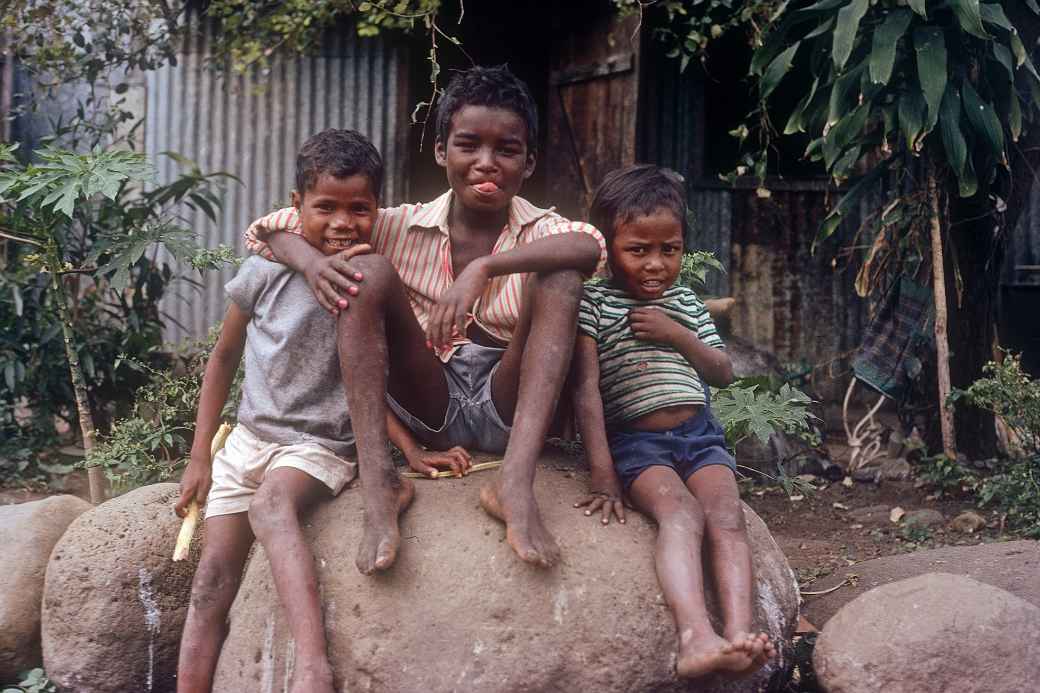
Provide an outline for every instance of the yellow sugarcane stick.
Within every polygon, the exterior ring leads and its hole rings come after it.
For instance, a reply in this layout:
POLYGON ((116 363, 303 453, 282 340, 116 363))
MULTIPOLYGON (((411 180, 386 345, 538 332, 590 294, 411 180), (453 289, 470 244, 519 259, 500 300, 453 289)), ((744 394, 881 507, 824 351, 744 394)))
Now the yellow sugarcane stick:
MULTIPOLYGON (((184 561, 188 556, 191 541, 196 528, 199 516, 199 509, 197 501, 193 499, 189 504, 178 535, 172 559, 174 561, 184 561)), ((211 442, 211 458, 215 456, 219 450, 223 448, 225 442, 232 429, 231 425, 223 422, 211 442)))
MULTIPOLYGON (((402 476, 412 478, 434 479, 452 477, 456 476, 452 470, 441 470, 435 472, 432 476, 412 471, 402 473, 402 476)), ((474 464, 467 470, 466 474, 501 467, 503 460, 496 460, 474 464)))

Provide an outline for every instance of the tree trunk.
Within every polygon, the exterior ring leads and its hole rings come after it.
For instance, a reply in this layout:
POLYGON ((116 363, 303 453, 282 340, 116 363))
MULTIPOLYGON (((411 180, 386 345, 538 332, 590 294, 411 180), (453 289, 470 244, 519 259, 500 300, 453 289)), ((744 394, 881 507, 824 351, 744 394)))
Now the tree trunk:
MULTIPOLYGON (((55 271, 52 275, 52 283, 59 310, 65 347, 76 403, 85 454, 89 455, 96 442, 96 434, 87 391, 73 337, 72 320, 67 297, 60 277, 55 271)), ((89 467, 87 471, 91 504, 97 505, 105 500, 106 486, 103 471, 100 467, 89 467)), ((55 267, 61 267, 59 262, 55 267)))
POLYGON ((927 176, 927 190, 931 214, 930 229, 935 311, 934 334, 936 344, 939 416, 940 416, 943 450, 946 457, 952 459, 956 457, 956 438, 953 412, 948 408, 947 403, 951 390, 950 365, 950 353, 948 335, 948 295, 946 289, 944 251, 942 238, 941 211, 934 164, 929 164, 927 176))

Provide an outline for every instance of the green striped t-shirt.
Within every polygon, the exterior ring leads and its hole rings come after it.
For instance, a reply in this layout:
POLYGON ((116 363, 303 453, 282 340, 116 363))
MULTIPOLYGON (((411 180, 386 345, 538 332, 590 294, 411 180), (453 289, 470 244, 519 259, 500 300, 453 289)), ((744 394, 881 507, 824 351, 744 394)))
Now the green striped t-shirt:
POLYGON ((629 309, 647 306, 656 307, 694 333, 707 345, 722 349, 724 345, 704 304, 693 291, 685 287, 674 285, 659 298, 649 301, 633 299, 623 290, 603 284, 585 286, 578 317, 580 331, 596 340, 600 371, 600 386, 606 424, 619 424, 636 419, 659 409, 678 405, 705 404, 706 399, 701 378, 691 364, 675 349, 669 346, 635 338, 628 320, 629 309))

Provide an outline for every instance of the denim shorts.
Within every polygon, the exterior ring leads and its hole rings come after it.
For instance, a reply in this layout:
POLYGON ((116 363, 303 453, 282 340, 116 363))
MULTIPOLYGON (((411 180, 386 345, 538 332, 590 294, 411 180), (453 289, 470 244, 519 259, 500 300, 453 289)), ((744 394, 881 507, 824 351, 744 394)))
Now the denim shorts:
POLYGON ((684 483, 697 471, 709 465, 724 465, 736 472, 735 460, 727 450, 723 430, 712 414, 709 406, 703 406, 698 413, 674 428, 663 431, 644 431, 620 428, 611 430, 608 435, 608 442, 615 468, 626 492, 641 473, 651 466, 665 466, 675 470, 684 483))
POLYGON ((449 391, 449 400, 444 420, 438 428, 431 428, 417 417, 408 412, 388 394, 387 399, 389 406, 407 427, 424 443, 439 438, 446 440, 450 445, 458 445, 468 449, 500 454, 505 451, 511 428, 503 422, 493 402, 491 387, 493 377, 505 349, 468 343, 461 346, 443 367, 449 391))

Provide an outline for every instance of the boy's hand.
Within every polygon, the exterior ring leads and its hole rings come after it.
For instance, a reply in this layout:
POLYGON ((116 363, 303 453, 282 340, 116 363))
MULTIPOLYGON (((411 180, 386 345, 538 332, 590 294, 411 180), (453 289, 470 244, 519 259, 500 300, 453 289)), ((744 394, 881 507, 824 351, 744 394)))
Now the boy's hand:
POLYGON ((656 342, 674 346, 678 341, 688 330, 661 310, 653 307, 642 307, 629 310, 629 322, 635 337, 640 340, 656 342))
POLYGON ((469 470, 472 465, 471 456, 465 449, 459 446, 455 446, 445 451, 436 451, 420 450, 407 457, 408 466, 414 471, 433 478, 433 474, 439 469, 450 469, 456 477, 464 476, 469 470))
POLYGON ((467 314, 471 311, 476 301, 485 292, 490 277, 483 262, 479 259, 470 262, 432 309, 426 329, 428 345, 432 348, 439 349, 450 347, 454 335, 465 335, 467 314))
POLYGON ((334 315, 348 308, 348 301, 345 296, 358 296, 359 290, 357 284, 363 280, 362 273, 353 269, 348 261, 353 257, 371 253, 373 248, 368 244, 358 244, 333 255, 323 257, 312 262, 304 272, 308 284, 321 306, 334 315))
POLYGON ((621 497, 620 483, 616 473, 613 469, 601 472, 593 468, 590 481, 590 491, 588 495, 574 504, 575 508, 585 508, 584 515, 590 516, 597 511, 601 511, 601 522, 605 525, 609 524, 612 513, 621 524, 626 523, 624 507, 621 497))
POLYGON ((211 473, 212 469, 211 462, 208 456, 197 456, 193 455, 182 477, 180 484, 180 497, 175 506, 175 513, 182 518, 187 514, 187 509, 192 500, 196 501, 200 508, 204 506, 212 483, 211 473))

